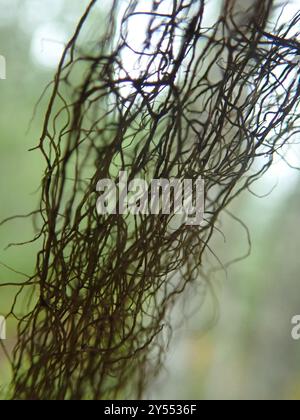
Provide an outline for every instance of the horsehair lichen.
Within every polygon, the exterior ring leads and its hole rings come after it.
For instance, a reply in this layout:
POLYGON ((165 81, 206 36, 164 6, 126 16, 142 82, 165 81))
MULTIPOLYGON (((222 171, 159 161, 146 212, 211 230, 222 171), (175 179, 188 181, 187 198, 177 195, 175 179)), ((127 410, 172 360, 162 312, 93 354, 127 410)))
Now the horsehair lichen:
POLYGON ((205 18, 209 2, 202 0, 149 1, 147 11, 140 0, 128 0, 125 10, 120 0, 114 0, 108 16, 110 24, 104 34, 98 34, 100 24, 92 35, 98 40, 82 46, 82 31, 93 21, 97 0, 92 0, 64 52, 57 72, 39 146, 46 162, 39 213, 44 221, 39 236, 44 242, 38 255, 35 274, 20 285, 20 290, 34 285, 39 294, 39 299, 33 310, 19 321, 18 341, 12 358, 14 399, 100 399, 130 396, 141 397, 151 379, 160 369, 171 329, 168 316, 174 303, 187 287, 201 279, 203 256, 209 245, 219 214, 242 191, 248 188, 271 166, 273 157, 298 131, 299 80, 298 69, 292 58, 298 53, 296 41, 288 44, 291 32, 300 19, 299 13, 287 26, 269 27, 274 1, 254 1, 252 7, 241 16, 234 1, 225 0, 223 12, 212 27, 206 28, 205 18), (171 215, 97 215, 95 187, 99 179, 116 178, 118 170, 126 170, 131 178, 203 178, 205 182, 206 207, 205 222, 202 226, 173 225, 171 215), (140 50, 134 49, 130 43, 130 20, 135 16, 148 18, 140 50), (126 54, 135 58, 134 71, 130 71, 125 62, 126 54), (167 13, 163 8, 168 2, 171 6, 167 13))

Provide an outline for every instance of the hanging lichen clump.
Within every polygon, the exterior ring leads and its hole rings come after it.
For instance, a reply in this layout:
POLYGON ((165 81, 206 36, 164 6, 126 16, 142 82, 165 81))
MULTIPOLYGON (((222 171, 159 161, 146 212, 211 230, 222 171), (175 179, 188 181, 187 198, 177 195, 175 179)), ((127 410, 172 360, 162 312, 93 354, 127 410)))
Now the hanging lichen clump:
POLYGON ((167 318, 176 299, 190 285, 202 278, 203 258, 220 213, 242 190, 246 189, 270 167, 274 155, 298 130, 299 85, 296 42, 289 42, 291 29, 299 22, 299 14, 288 26, 273 28, 268 23, 273 10, 273 1, 254 1, 242 20, 235 1, 226 1, 219 17, 213 26, 207 27, 206 13, 211 3, 200 0, 148 1, 131 0, 126 3, 113 0, 103 35, 103 23, 97 23, 96 0, 92 0, 65 50, 55 80, 38 148, 46 161, 39 212, 43 222, 39 236, 44 243, 37 256, 36 273, 19 287, 34 288, 39 297, 34 309, 19 321, 18 342, 12 359, 14 399, 100 399, 130 396, 141 397, 148 383, 160 369, 172 327, 167 318), (181 223, 171 214, 152 214, 145 212, 122 214, 115 212, 100 215, 97 209, 97 182, 109 178, 117 184, 120 171, 127 173, 128 181, 135 179, 203 179, 205 183, 205 219, 201 225, 181 223), (131 45, 133 27, 132 19, 145 19, 145 32, 138 35, 140 48, 131 45), (93 41, 84 42, 91 32, 93 41))

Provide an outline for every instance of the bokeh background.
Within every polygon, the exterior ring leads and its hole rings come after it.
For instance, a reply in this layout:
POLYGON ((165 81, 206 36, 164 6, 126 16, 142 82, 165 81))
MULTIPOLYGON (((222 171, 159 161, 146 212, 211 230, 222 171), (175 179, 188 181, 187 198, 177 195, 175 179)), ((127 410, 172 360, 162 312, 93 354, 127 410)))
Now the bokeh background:
MULTIPOLYGON (((297 170, 290 167, 278 157, 270 171, 250 192, 243 193, 221 220, 222 234, 216 234, 211 247, 224 266, 223 269, 216 259, 210 281, 197 291, 193 290, 179 302, 173 314, 174 336, 166 358, 165 368, 148 393, 147 398, 169 399, 300 399, 300 342, 293 341, 291 335, 291 318, 300 312, 299 263, 300 237, 300 179, 297 170), (246 225, 251 235, 251 254, 227 267, 226 263, 249 254, 249 241, 246 225)), ((7 79, 0 81, 1 108, 0 113, 0 220, 19 214, 29 213, 36 208, 44 163, 40 153, 27 151, 38 144, 48 92, 36 107, 43 90, 52 79, 64 46, 70 36, 79 17, 86 6, 88 0, 0 0, 0 54, 7 59, 7 79)), ((32 274, 38 243, 21 247, 7 247, 10 243, 24 242, 32 238, 33 228, 29 219, 18 219, 0 227, 0 283, 20 281, 24 277, 19 273, 32 274)), ((0 396, 4 395, 10 377, 9 364, 0 348, 0 396)), ((7 288, 0 291, 0 314, 6 314, 12 303, 14 288, 7 288)), ((291 166, 300 166, 300 150, 295 144, 282 151, 291 166)), ((8 337, 6 344, 10 351, 15 343, 15 320, 8 319, 8 337)), ((283 16, 292 16, 298 9, 296 2, 287 1, 283 16)), ((100 10, 110 4, 110 0, 99 0, 100 10)), ((21 295, 17 310, 24 311, 21 295)), ((219 0, 211 0, 217 6, 221 5, 219 0)), ((110 22, 99 22, 104 27, 110 22)))

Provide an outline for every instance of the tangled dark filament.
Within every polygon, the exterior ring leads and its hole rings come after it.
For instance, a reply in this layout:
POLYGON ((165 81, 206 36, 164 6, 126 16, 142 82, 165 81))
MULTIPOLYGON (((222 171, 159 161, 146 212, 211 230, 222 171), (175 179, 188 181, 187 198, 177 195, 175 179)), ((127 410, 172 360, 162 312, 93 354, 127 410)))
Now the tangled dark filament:
POLYGON ((96 7, 97 0, 92 0, 65 49, 56 75, 39 145, 46 162, 39 212, 43 224, 37 236, 42 242, 34 275, 22 283, 19 291, 33 287, 39 297, 34 307, 18 322, 18 341, 12 358, 13 380, 13 397, 17 399, 100 399, 142 397, 152 378, 160 371, 171 331, 170 310, 187 287, 203 280, 203 259, 221 212, 237 196, 265 173, 285 144, 292 141, 299 130, 299 68, 296 59, 300 49, 294 30, 300 19, 300 13, 289 23, 280 27, 270 23, 276 10, 273 0, 255 0, 249 10, 241 12, 236 0, 226 0, 214 24, 209 27, 207 15, 213 1, 187 0, 112 1, 104 30, 96 7), (205 179, 205 222, 200 226, 189 226, 174 221, 174 215, 128 214, 96 214, 97 181, 108 178, 117 181, 118 171, 127 171, 130 181, 136 177, 148 180, 155 178, 205 179), (135 35, 139 42, 132 43, 133 22, 136 18, 145 20, 145 33, 135 35))

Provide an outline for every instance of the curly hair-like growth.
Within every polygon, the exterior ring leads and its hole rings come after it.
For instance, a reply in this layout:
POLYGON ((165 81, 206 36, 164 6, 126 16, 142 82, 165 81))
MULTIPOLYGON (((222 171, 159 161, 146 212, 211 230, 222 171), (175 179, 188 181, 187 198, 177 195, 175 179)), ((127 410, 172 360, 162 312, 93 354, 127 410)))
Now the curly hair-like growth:
POLYGON ((203 260, 220 213, 242 191, 249 188, 271 166, 274 155, 299 131, 298 107, 300 99, 299 68, 295 59, 300 50, 293 30, 300 19, 300 13, 285 25, 271 24, 276 4, 271 0, 255 0, 243 2, 226 0, 215 23, 208 24, 208 9, 214 1, 194 0, 112 0, 104 33, 98 16, 101 1, 91 0, 63 54, 55 79, 38 149, 46 159, 39 212, 43 224, 37 236, 43 243, 37 258, 35 274, 19 285, 20 291, 33 288, 39 296, 32 310, 18 321, 18 340, 11 360, 13 372, 13 399, 104 399, 132 397, 142 398, 149 383, 162 366, 171 329, 169 314, 176 300, 187 288, 203 279, 203 260), (120 170, 127 171, 130 180, 137 176, 143 179, 163 178, 196 179, 201 176, 205 182, 205 219, 201 226, 174 225, 171 215, 132 214, 126 215, 114 214, 98 215, 96 209, 98 179, 116 179, 120 170), (138 34, 140 48, 132 44, 132 21, 137 18, 145 21, 144 34, 138 34))

